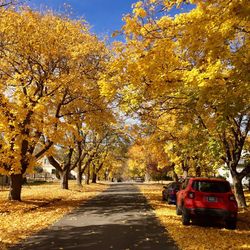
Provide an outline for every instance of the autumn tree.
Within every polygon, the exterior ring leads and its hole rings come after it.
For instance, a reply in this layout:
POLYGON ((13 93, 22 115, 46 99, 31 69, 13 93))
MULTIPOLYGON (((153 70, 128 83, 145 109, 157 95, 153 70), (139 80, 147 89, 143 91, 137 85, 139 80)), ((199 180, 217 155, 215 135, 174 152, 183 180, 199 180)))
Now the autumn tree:
POLYGON ((196 116, 205 129, 213 140, 217 141, 221 148, 221 158, 227 165, 231 173, 236 193, 237 200, 240 206, 246 206, 242 185, 242 178, 248 174, 250 170, 250 165, 246 165, 242 172, 237 172, 237 166, 244 150, 247 146, 247 138, 250 127, 250 117, 249 100, 250 96, 249 87, 249 52, 249 23, 247 20, 247 12, 244 10, 249 8, 249 2, 227 1, 213 1, 208 5, 198 2, 195 10, 191 11, 186 17, 185 21, 181 15, 175 22, 181 27, 180 30, 181 38, 179 39, 180 47, 183 52, 183 59, 194 62, 191 70, 187 72, 185 81, 196 96, 195 107, 196 116), (191 29, 191 33, 187 33, 187 28, 191 29), (190 35, 195 38, 190 40, 190 35), (194 30, 198 28, 199 32, 194 30), (191 25, 187 25, 191 21, 191 25))
POLYGON ((67 93, 68 99, 74 101, 70 104, 62 111, 61 116, 67 125, 68 134, 62 135, 60 141, 54 141, 53 146, 55 148, 64 148, 63 152, 58 152, 54 155, 50 152, 46 153, 51 165, 52 165, 59 171, 61 182, 61 187, 64 189, 68 189, 68 178, 70 171, 76 168, 77 170, 77 181, 79 186, 81 185, 82 177, 85 170, 89 170, 89 166, 96 152, 98 146, 91 144, 91 136, 96 134, 96 132, 101 130, 110 123, 115 121, 112 111, 108 106, 109 102, 105 98, 101 96, 99 87, 97 83, 99 76, 99 74, 105 72, 105 67, 109 52, 106 48, 103 43, 98 41, 94 36, 93 38, 91 46, 93 47, 89 48, 86 55, 79 54, 79 62, 83 68, 84 72, 79 72, 83 77, 79 85, 82 89, 81 91, 67 93), (65 157, 57 157, 63 154, 65 157))
MULTIPOLYGON (((100 62, 106 47, 95 36, 91 35, 85 22, 71 20, 50 13, 42 14, 26 9, 15 11, 10 9, 1 11, 0 20, 0 42, 1 46, 0 53, 0 110, 0 123, 1 143, 0 147, 1 161, 0 168, 1 172, 10 176, 11 180, 10 199, 15 200, 21 200, 21 194, 22 178, 24 173, 35 166, 37 160, 44 156, 53 145, 60 143, 66 132, 75 130, 70 123, 68 117, 72 117, 72 109, 74 113, 77 106, 89 111, 92 101, 98 98, 98 91, 94 87, 97 79, 93 79, 92 73, 100 62)), ((90 122, 93 118, 91 114, 86 114, 86 120, 90 122)))
POLYGON ((106 154, 104 147, 105 141, 108 135, 108 132, 104 130, 104 131, 97 133, 96 131, 92 131, 91 134, 90 140, 88 142, 88 148, 92 149, 87 151, 86 159, 84 163, 84 167, 86 175, 86 184, 90 183, 91 175, 92 173, 92 181, 93 179, 95 183, 96 182, 96 178, 98 171, 99 166, 102 167, 101 160, 102 156, 103 156, 105 160, 106 154))
POLYGON ((77 162, 77 164, 75 170, 77 174, 76 178, 77 184, 78 186, 82 186, 82 180, 83 174, 85 170, 86 164, 84 166, 83 163, 85 159, 88 154, 88 151, 86 150, 87 140, 88 133, 91 132, 91 131, 84 127, 82 123, 81 122, 77 124, 76 123, 77 131, 77 135, 74 139, 77 162))
MULTIPOLYGON (((102 136, 97 139, 98 135, 97 136, 97 131, 102 134, 102 133, 106 133, 100 128, 104 128, 105 121, 108 125, 108 121, 107 116, 105 118, 103 117, 102 121, 96 119, 96 121, 92 120, 94 123, 91 125, 95 124, 99 126, 98 127, 85 124, 81 119, 75 123, 78 132, 74 135, 74 158, 76 163, 75 170, 77 174, 76 180, 78 186, 82 186, 82 181, 84 173, 87 177, 86 180, 87 184, 89 184, 90 174, 90 166, 93 161, 99 150, 99 147, 103 139, 102 136)), ((103 113, 108 114, 105 112, 101 112, 103 113)))
POLYGON ((207 131, 204 131, 202 125, 195 120, 189 120, 194 117, 184 113, 182 118, 179 112, 177 116, 175 111, 171 111, 162 115, 157 120, 155 127, 155 136, 157 136, 168 157, 170 162, 172 162, 174 167, 173 170, 184 177, 188 175, 197 176, 216 176, 216 169, 220 164, 221 161, 220 156, 220 148, 216 142, 209 137, 207 131))
POLYGON ((75 166, 76 165, 72 163, 73 159, 73 153, 74 149, 72 147, 68 146, 67 147, 59 148, 57 150, 57 154, 55 153, 52 154, 54 155, 49 155, 48 158, 50 164, 58 171, 61 182, 61 188, 63 189, 67 189, 69 188, 68 184, 68 180, 70 172, 75 166))
POLYGON ((138 137, 134 144, 129 148, 128 155, 129 159, 128 162, 128 166, 131 173, 132 177, 142 177, 146 180, 157 179, 157 180, 166 178, 167 174, 172 171, 172 162, 168 159, 170 159, 166 153, 162 144, 159 137, 154 132, 153 134, 143 135, 143 137, 138 137))
MULTIPOLYGON (((249 104, 250 95, 249 90, 249 1, 226 1, 222 0, 202 1, 171 1, 149 0, 137 2, 134 6, 133 13, 124 17, 125 24, 123 30, 127 43, 117 43, 115 47, 116 55, 111 62, 110 73, 103 77, 101 84, 104 86, 102 92, 107 95, 113 95, 117 94, 122 97, 121 105, 126 112, 136 111, 140 117, 149 123, 155 123, 165 114, 174 114, 180 125, 175 128, 181 130, 188 127, 192 132, 198 130, 197 135, 205 135, 198 139, 204 138, 203 145, 207 145, 212 151, 216 148, 217 154, 219 153, 221 162, 226 164, 232 175, 237 200, 240 206, 246 206, 241 180, 249 173, 250 167, 247 163, 242 171, 238 173, 237 166, 242 154, 247 148, 250 125, 249 104), (171 9, 186 6, 190 3, 194 4, 189 8, 189 12, 171 16, 171 9)), ((184 143, 195 142, 193 137, 184 143)), ((181 144, 182 148, 187 150, 187 145, 181 144)), ((205 146, 199 149, 204 150, 205 146)))
POLYGON ((106 126, 106 130, 104 134, 99 134, 99 139, 94 156, 92 159, 90 166, 91 167, 90 170, 92 177, 92 183, 96 183, 97 179, 98 176, 100 172, 105 166, 106 161, 110 158, 110 154, 111 148, 114 149, 113 145, 115 144, 114 138, 115 140, 115 138, 112 130, 108 130, 106 126))
POLYGON ((127 155, 128 149, 131 143, 131 139, 126 130, 124 127, 122 122, 119 122, 116 126, 112 128, 108 137, 103 146, 103 151, 99 160, 99 166, 98 171, 99 175, 105 176, 105 174, 108 174, 110 178, 122 179, 125 177, 124 173, 127 160, 127 155))
POLYGON ((102 124, 102 130, 96 131, 92 131, 91 136, 88 140, 85 150, 85 159, 83 162, 83 169, 85 169, 86 179, 87 184, 89 184, 89 180, 92 176, 92 183, 96 183, 97 177, 107 171, 110 173, 115 172, 116 168, 115 166, 121 166, 126 159, 125 157, 128 144, 129 143, 125 133, 123 133, 119 127, 119 123, 115 124, 102 124))

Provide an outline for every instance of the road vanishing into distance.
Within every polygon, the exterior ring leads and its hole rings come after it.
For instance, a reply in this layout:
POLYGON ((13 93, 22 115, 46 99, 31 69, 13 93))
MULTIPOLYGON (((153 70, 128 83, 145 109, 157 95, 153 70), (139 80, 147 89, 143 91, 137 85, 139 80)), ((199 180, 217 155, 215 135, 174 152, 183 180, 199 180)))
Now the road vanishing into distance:
POLYGON ((24 249, 29 250, 82 249, 93 250, 91 249, 100 250, 112 249, 117 250, 147 249, 158 250, 170 250, 178 249, 174 242, 170 237, 163 226, 159 222, 155 216, 153 211, 146 199, 140 192, 136 185, 130 184, 121 184, 117 183, 111 185, 108 189, 92 199, 86 202, 79 207, 48 228, 29 238, 20 244, 9 249, 14 250, 19 250, 24 249))

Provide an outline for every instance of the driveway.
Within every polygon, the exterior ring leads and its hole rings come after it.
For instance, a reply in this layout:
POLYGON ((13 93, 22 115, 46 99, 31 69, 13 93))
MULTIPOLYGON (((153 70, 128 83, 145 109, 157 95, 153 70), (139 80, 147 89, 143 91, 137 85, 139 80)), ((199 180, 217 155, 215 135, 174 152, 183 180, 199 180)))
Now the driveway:
POLYGON ((108 189, 99 195, 83 204, 77 209, 67 215, 50 227, 31 237, 21 244, 10 248, 13 250, 27 249, 31 250, 74 249, 100 250, 113 249, 117 250, 148 249, 157 250, 174 249, 178 249, 173 241, 165 230, 163 226, 161 226, 149 204, 136 186, 132 184, 112 184, 108 189))

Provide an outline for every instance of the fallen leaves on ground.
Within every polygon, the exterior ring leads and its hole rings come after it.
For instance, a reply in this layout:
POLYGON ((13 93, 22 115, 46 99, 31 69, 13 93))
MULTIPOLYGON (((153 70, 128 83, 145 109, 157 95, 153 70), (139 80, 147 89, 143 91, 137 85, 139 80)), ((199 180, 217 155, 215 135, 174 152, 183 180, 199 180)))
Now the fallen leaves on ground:
MULTIPOLYGON (((202 249, 250 249, 250 208, 239 211, 238 217, 237 230, 230 230, 226 229, 221 225, 214 224, 210 225, 199 224, 193 224, 189 226, 183 226, 181 222, 181 216, 176 216, 175 205, 169 205, 165 202, 162 202, 161 192, 162 190, 162 185, 154 185, 139 185, 139 188, 146 197, 151 205, 155 210, 156 215, 172 237, 181 249, 189 250, 202 249)), ((250 204, 250 192, 246 192, 246 196, 248 207, 250 204)))
POLYGON ((70 182, 70 190, 62 190, 59 183, 55 183, 33 186, 24 186, 22 190, 22 202, 14 201, 7 201, 8 190, 0 191, 0 249, 7 249, 8 246, 16 243, 30 235, 44 228, 58 220, 73 209, 77 207, 85 201, 95 196, 100 192, 107 188, 107 185, 103 184, 97 184, 85 185, 81 188, 72 182, 70 182))

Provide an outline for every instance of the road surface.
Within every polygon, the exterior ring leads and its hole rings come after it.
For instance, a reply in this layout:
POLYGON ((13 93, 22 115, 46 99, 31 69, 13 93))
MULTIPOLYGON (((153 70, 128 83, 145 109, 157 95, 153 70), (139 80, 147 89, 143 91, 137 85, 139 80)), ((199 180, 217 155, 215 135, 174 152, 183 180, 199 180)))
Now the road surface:
POLYGON ((105 250, 109 249, 120 250, 144 249, 161 250, 169 249, 170 250, 178 249, 173 241, 155 216, 153 211, 146 199, 140 192, 136 185, 130 184, 112 184, 108 189, 99 195, 83 204, 77 209, 67 215, 50 227, 29 238, 21 244, 12 247, 11 250, 23 249, 30 250, 49 250, 70 249, 105 250))

